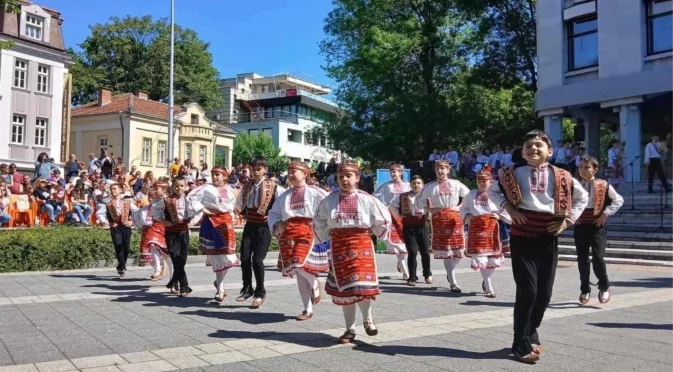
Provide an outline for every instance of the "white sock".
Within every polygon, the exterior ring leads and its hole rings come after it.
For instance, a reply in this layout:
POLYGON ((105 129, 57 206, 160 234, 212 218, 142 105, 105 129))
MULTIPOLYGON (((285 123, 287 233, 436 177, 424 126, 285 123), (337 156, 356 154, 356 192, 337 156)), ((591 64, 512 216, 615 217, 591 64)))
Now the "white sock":
POLYGON ((455 274, 455 269, 456 267, 459 263, 461 259, 459 258, 452 258, 450 259, 444 259, 444 264, 447 274, 447 278, 450 284, 452 284, 458 286, 458 285, 455 274))
POLYGON ((350 305, 342 306, 342 308, 346 325, 346 330, 355 333, 356 310, 356 304, 354 304, 350 305))
POLYGON ((487 290, 487 292, 494 292, 493 289, 491 281, 491 277, 496 269, 481 269, 480 271, 487 290))
POLYGON ((358 305, 362 314, 364 323, 365 322, 373 320, 372 316, 371 305, 371 300, 366 300, 359 302, 358 305))
POLYGON ((301 275, 297 275, 296 278, 299 291, 304 307, 305 311, 310 315, 313 311, 313 305, 311 300, 312 284, 308 281, 301 275))
POLYGON ((216 283, 218 292, 223 293, 224 291, 224 280, 229 269, 225 269, 225 270, 218 272, 214 273, 216 274, 216 283))
POLYGON ((173 271, 174 273, 172 259, 168 258, 164 260, 166 261, 165 262, 168 267, 169 273, 168 277, 169 279, 173 277, 173 271))
POLYGON ((310 287, 313 292, 314 297, 318 295, 318 281, 315 275, 307 272, 302 269, 298 269, 297 271, 297 275, 302 277, 309 283, 310 287))
POLYGON ((154 275, 159 275, 161 271, 161 257, 159 251, 159 250, 154 247, 151 248, 152 262, 152 266, 154 270, 154 275))
POLYGON ((400 254, 396 254, 399 264, 402 268, 402 273, 408 277, 409 273, 407 261, 407 253, 398 253, 400 254))

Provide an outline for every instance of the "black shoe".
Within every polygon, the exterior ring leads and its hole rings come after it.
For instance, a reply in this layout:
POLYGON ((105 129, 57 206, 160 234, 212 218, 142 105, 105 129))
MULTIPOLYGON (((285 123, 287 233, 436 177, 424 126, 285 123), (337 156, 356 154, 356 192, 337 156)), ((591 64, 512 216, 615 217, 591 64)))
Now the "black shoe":
POLYGON ((242 289, 239 295, 236 299, 237 302, 242 302, 246 301, 250 298, 253 297, 253 292, 251 291, 249 291, 244 288, 245 289, 242 289))
POLYGON ((185 286, 180 289, 180 297, 187 297, 192 291, 192 290, 189 286, 185 286))

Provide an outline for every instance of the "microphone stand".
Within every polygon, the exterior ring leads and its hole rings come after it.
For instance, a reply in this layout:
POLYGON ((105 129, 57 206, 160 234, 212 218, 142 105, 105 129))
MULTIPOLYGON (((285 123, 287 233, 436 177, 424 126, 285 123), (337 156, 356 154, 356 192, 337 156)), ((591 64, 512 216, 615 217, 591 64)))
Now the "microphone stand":
POLYGON ((633 169, 633 165, 640 157, 641 156, 636 156, 630 163, 623 167, 622 168, 622 173, 626 168, 630 167, 631 188, 630 192, 631 196, 631 206, 630 210, 636 210, 635 205, 635 196, 634 198, 635 193, 634 186, 633 169))

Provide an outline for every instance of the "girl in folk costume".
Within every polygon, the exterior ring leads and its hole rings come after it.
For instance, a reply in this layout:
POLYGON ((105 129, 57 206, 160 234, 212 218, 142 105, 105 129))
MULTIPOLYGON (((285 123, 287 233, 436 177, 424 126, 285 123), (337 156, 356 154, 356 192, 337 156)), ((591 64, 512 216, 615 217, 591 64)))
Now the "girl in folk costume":
POLYGON ((520 362, 532 364, 539 360, 542 350, 537 330, 540 326, 551 297, 558 259, 558 235, 577 220, 587 205, 587 194, 578 181, 574 180, 568 171, 548 164, 548 159, 554 154, 549 136, 544 131, 534 130, 524 136, 522 154, 525 161, 499 171, 499 182, 491 185, 488 190, 489 199, 506 210, 512 220, 510 244, 512 270, 517 289, 514 310, 514 334, 511 354, 520 362))
POLYGON ((415 286, 418 280, 417 273, 417 253, 420 252, 421 256, 423 275, 427 284, 432 284, 433 280, 430 268, 430 257, 428 235, 428 230, 426 225, 427 215, 425 209, 419 209, 415 207, 415 200, 423 187, 423 181, 420 176, 416 175, 411 178, 411 191, 403 193, 393 199, 389 205, 389 208, 393 217, 401 217, 403 221, 403 234, 405 245, 409 253, 408 257, 409 277, 407 284, 410 286, 415 286))
POLYGON ((619 184, 623 183, 622 153, 620 147, 620 142, 616 139, 612 139, 609 146, 607 167, 605 171, 605 176, 607 179, 609 184, 613 185, 616 188, 619 184))
POLYGON ((596 179, 595 175, 598 170, 598 160, 590 156, 584 156, 580 164, 579 172, 582 186, 589 193, 587 207, 579 218, 573 230, 577 254, 578 267, 580 275, 581 287, 579 302, 583 305, 589 302, 590 296, 590 281, 591 263, 593 263, 594 273, 598 279, 599 292, 598 297, 600 303, 606 303, 610 301, 609 282, 604 257, 605 253, 607 233, 605 224, 608 217, 616 213, 623 204, 624 200, 611 185, 604 180, 596 179), (591 260, 588 256, 591 251, 591 260))
POLYGON ((306 164, 299 162, 291 162, 288 171, 288 179, 292 187, 279 196, 268 215, 268 225, 273 234, 278 240, 283 274, 292 277, 296 275, 299 290, 304 306, 303 312, 295 318, 299 321, 309 320, 313 315, 313 305, 319 303, 321 298, 320 285, 317 277, 320 272, 328 272, 329 264, 326 255, 318 256, 312 255, 312 251, 316 248, 314 244, 313 219, 320 203, 326 198, 327 193, 317 187, 306 185, 306 179, 310 174, 310 170, 306 164))
POLYGON ((110 224, 111 239, 115 249, 116 258, 118 262, 117 267, 117 272, 121 277, 125 277, 127 259, 129 254, 131 237, 131 227, 133 224, 132 215, 137 209, 131 198, 123 198, 121 192, 121 187, 115 183, 110 186, 111 201, 106 206, 107 217, 110 224))
POLYGON ((487 191, 492 181, 492 169, 488 166, 476 165, 474 170, 476 175, 478 189, 470 191, 462 203, 461 216, 468 227, 466 242, 466 255, 471 258, 471 269, 480 270, 483 279, 482 288, 488 298, 496 298, 491 282, 491 277, 495 270, 503 264, 505 251, 502 246, 501 233, 499 222, 503 220, 507 223, 511 223, 509 215, 503 210, 488 199, 487 191))
POLYGON ((319 205, 317 214, 314 218, 314 230, 319 240, 324 241, 331 238, 330 269, 327 279, 325 290, 332 298, 333 303, 342 306, 347 330, 339 339, 339 343, 350 343, 355 339, 356 304, 363 314, 365 332, 370 336, 377 335, 378 331, 373 321, 371 311, 371 301, 380 294, 374 246, 370 234, 373 233, 380 238, 387 235, 391 222, 390 211, 376 198, 356 188, 360 177, 358 164, 352 161, 344 161, 338 166, 337 173, 340 190, 331 194, 319 205))
MULTIPOLYGON (((401 216, 392 216, 392 227, 388 236, 384 238, 387 249, 386 253, 396 254, 398 261, 397 270, 403 274, 403 279, 406 280, 410 277, 406 260, 407 254, 407 250, 403 238, 403 222, 401 216)), ((403 193, 410 191, 410 184, 403 181, 402 176, 403 168, 400 164, 395 164, 390 167, 390 173, 392 181, 389 181, 380 186, 373 196, 379 199, 384 205, 388 206, 393 199, 403 193)))
POLYGON ((443 260, 450 286, 452 292, 461 293, 455 275, 455 269, 463 256, 464 246, 464 238, 463 223, 460 213, 460 198, 466 197, 470 190, 460 181, 447 178, 451 167, 447 161, 435 161, 435 168, 437 180, 426 185, 416 199, 416 208, 423 208, 428 206, 431 214, 431 224, 432 240, 431 245, 435 259, 443 260))
POLYGON ((145 263, 151 263, 154 271, 151 277, 152 281, 156 281, 168 274, 172 277, 173 271, 172 262, 168 259, 169 253, 166 245, 164 225, 153 219, 151 205, 164 198, 169 185, 164 181, 158 181, 153 185, 148 194, 150 200, 150 204, 141 208, 133 214, 135 224, 141 229, 140 256, 141 261, 145 263))
POLYGON ((236 253, 236 237, 234 229, 234 207, 236 198, 233 188, 227 183, 228 171, 222 167, 216 166, 211 170, 212 184, 206 184, 194 190, 187 198, 188 202, 195 211, 201 211, 205 215, 200 228, 200 249, 202 254, 207 255, 206 265, 211 267, 216 277, 214 284, 216 291, 214 301, 223 302, 227 294, 224 288, 224 279, 229 269, 239 263, 236 253))

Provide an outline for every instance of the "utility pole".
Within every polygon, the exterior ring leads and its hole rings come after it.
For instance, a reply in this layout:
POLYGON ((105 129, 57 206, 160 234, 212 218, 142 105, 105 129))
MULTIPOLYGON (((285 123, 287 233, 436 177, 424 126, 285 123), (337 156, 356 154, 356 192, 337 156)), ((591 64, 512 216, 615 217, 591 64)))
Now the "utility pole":
POLYGON ((174 157, 174 128, 173 130, 174 122, 174 97, 173 93, 174 83, 174 10, 175 0, 171 0, 170 22, 171 24, 170 47, 170 66, 169 85, 170 83, 169 92, 169 106, 168 139, 168 164, 172 164, 174 157))

